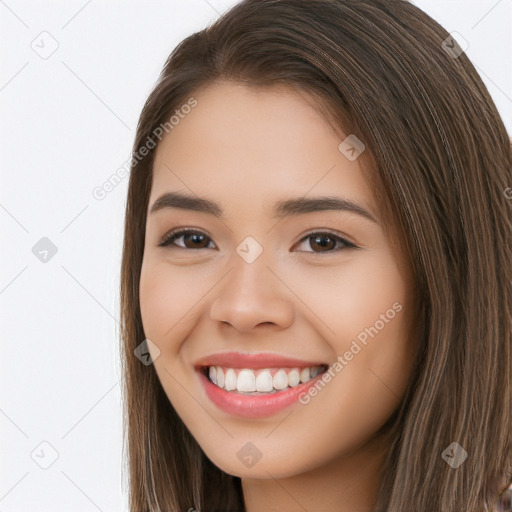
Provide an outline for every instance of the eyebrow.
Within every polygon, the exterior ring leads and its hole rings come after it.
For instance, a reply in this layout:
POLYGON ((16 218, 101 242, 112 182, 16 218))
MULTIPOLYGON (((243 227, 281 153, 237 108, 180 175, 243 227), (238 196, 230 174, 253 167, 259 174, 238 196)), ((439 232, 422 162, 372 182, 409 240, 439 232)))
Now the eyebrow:
MULTIPOLYGON (((333 196, 323 196, 319 197, 308 198, 302 197, 277 201, 274 206, 273 213, 275 217, 294 216, 313 212, 333 210, 338 210, 345 211, 357 214, 373 222, 378 223, 374 215, 356 203, 347 199, 333 196)), ((164 194, 155 200, 150 210, 150 214, 169 208, 176 208, 201 212, 213 215, 219 219, 223 217, 223 211, 221 206, 217 203, 209 199, 192 196, 179 192, 170 192, 164 194)))

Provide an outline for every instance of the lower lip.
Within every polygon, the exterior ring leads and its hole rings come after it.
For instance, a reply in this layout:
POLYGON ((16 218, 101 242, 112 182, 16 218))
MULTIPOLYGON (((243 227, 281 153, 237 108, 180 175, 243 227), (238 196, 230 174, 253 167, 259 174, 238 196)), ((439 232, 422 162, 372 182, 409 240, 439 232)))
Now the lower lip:
POLYGON ((202 370, 198 370, 199 376, 209 399, 217 406, 224 411, 230 414, 241 417, 250 418, 258 418, 267 417, 273 415, 297 402, 301 394, 306 392, 311 387, 322 377, 323 373, 319 375, 307 382, 291 388, 271 394, 253 395, 247 395, 239 393, 235 391, 227 391, 212 383, 205 375, 202 370))

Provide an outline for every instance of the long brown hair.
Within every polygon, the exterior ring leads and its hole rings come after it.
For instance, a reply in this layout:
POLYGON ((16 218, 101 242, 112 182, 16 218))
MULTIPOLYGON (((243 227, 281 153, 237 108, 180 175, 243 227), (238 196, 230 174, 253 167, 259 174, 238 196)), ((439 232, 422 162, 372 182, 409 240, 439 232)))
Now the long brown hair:
MULTIPOLYGON (((353 133, 365 143, 365 166, 394 245, 406 260, 414 278, 420 308, 416 322, 417 363, 406 393, 392 420, 389 452, 374 512, 481 512, 492 505, 500 488, 508 482, 512 453, 512 334, 511 316, 512 298, 512 193, 511 141, 493 101, 470 61, 440 25, 411 3, 403 0, 243 0, 207 28, 186 38, 173 50, 141 113, 133 149, 137 152, 199 88, 221 79, 262 87, 280 84, 314 96, 327 118, 346 134, 353 133), (455 441, 469 453, 466 461, 454 470, 441 455, 455 441)), ((124 376, 124 413, 131 512, 198 510, 202 512, 244 511, 240 479, 224 473, 208 460, 171 405, 152 366, 143 365, 133 352, 144 339, 139 300, 139 282, 144 246, 146 215, 151 184, 155 146, 145 158, 132 160, 126 211, 121 277, 122 357, 124 376)))

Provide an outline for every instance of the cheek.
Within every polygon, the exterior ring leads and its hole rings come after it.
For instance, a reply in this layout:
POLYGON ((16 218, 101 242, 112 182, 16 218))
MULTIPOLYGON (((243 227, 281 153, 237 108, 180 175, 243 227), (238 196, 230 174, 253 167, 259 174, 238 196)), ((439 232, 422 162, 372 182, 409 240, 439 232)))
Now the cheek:
POLYGON ((295 279, 294 289, 299 297, 303 297, 317 319, 314 324, 326 326, 325 338, 331 342, 335 349, 343 349, 346 343, 377 322, 379 327, 383 327, 381 315, 385 315, 390 320, 381 331, 391 332, 392 328, 397 329, 402 320, 407 304, 405 283, 393 259, 386 250, 374 253, 358 253, 334 270, 330 267, 320 268, 304 268, 301 280, 295 279))
POLYGON ((183 385, 189 386, 191 376, 185 372, 179 360, 184 340, 186 340, 197 321, 195 311, 199 312, 200 298, 206 293, 199 288, 206 285, 200 282, 193 270, 188 269, 172 269, 166 262, 148 257, 142 262, 139 295, 142 322, 145 336, 158 346, 159 355, 154 361, 154 367, 169 399, 182 417, 185 410, 185 418, 190 404, 183 400, 183 385))
POLYGON ((148 259, 143 262, 141 273, 139 294, 142 320, 145 334, 149 339, 160 340, 166 340, 166 348, 168 344, 168 340, 175 339, 184 326, 181 320, 188 320, 201 296, 201 282, 196 278, 194 273, 189 271, 170 271, 169 266, 164 263, 148 259))
POLYGON ((172 318, 168 315, 172 313, 172 308, 168 307, 172 304, 171 289, 166 283, 165 274, 158 273, 154 265, 144 260, 141 271, 139 295, 141 314, 145 335, 149 338, 159 338, 172 324, 172 318))
POLYGON ((409 339, 409 327, 413 312, 413 304, 409 301, 408 288, 391 255, 386 250, 371 254, 359 254, 333 272, 332 268, 306 270, 301 285, 294 289, 300 297, 306 297, 308 307, 314 313, 311 318, 319 333, 330 345, 334 354, 344 358, 343 367, 337 374, 343 374, 338 383, 344 381, 347 388, 361 390, 360 399, 367 391, 366 399, 388 393, 392 403, 401 395, 408 381, 414 354, 414 340, 409 339), (308 277, 308 273, 314 272, 314 279, 308 277))

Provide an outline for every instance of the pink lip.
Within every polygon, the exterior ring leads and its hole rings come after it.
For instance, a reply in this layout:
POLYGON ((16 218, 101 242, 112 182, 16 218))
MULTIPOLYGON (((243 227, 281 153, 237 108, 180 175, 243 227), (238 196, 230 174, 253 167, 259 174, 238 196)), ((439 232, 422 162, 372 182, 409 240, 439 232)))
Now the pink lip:
POLYGON ((260 418, 270 416, 292 405, 311 387, 322 377, 322 373, 309 381, 281 391, 267 394, 255 395, 249 395, 232 391, 227 391, 213 384, 206 376, 204 368, 208 366, 221 366, 235 368, 247 368, 252 369, 273 368, 277 367, 282 368, 299 368, 325 365, 324 363, 305 361, 272 354, 245 354, 234 352, 228 352, 212 355, 200 360, 195 366, 202 385, 208 398, 218 407, 229 414, 246 418, 260 418))
POLYGON ((321 379, 323 374, 320 374, 306 383, 299 384, 298 386, 274 393, 259 396, 253 395, 246 395, 233 391, 227 391, 217 386, 210 381, 202 371, 197 372, 208 397, 214 404, 224 411, 230 414, 246 418, 260 418, 270 416, 276 413, 298 401, 301 394, 304 393, 320 379, 321 379))
POLYGON ((195 363, 196 368, 208 366, 221 366, 235 368, 259 369, 275 367, 284 368, 302 368, 316 366, 323 366, 325 362, 299 360, 291 358, 281 355, 269 353, 259 353, 255 354, 236 352, 224 352, 204 357, 195 363))

